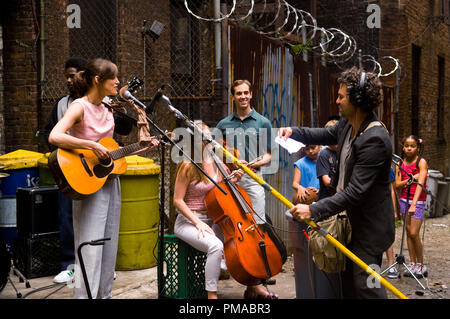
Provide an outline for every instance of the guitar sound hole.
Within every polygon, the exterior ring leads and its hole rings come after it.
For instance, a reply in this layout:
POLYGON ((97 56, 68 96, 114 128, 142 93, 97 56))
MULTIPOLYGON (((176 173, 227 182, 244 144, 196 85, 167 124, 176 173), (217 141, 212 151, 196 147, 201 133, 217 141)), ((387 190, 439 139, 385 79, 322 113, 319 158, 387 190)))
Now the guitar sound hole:
POLYGON ((109 157, 105 159, 99 159, 100 164, 104 165, 102 166, 107 166, 111 165, 112 161, 113 160, 109 157))
POLYGON ((101 178, 108 176, 113 169, 115 165, 111 165, 107 166, 102 164, 98 164, 94 166, 93 170, 96 177, 101 178))

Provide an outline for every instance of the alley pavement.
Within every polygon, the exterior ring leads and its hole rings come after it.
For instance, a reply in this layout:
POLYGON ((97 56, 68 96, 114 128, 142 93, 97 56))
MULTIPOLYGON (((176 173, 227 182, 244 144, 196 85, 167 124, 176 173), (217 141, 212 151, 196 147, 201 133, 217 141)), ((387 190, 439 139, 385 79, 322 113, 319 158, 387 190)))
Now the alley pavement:
MULTIPOLYGON (((27 281, 20 282, 20 277, 15 275, 12 269, 9 276, 18 292, 16 292, 10 282, 8 283, 0 294, 0 299, 72 299, 73 295, 73 290, 70 286, 63 284, 53 284, 53 275, 39 278, 27 279, 29 288, 27 288, 27 281)), ((157 277, 158 266, 146 269, 121 271, 116 271, 116 279, 113 285, 113 299, 158 299, 158 275, 157 277)), ((277 293, 280 299, 291 299, 295 298, 295 287, 292 257, 289 256, 281 272, 275 276, 276 284, 267 286, 269 291, 277 293)), ((238 283, 233 278, 219 281, 218 295, 220 299, 243 299, 243 295, 245 290, 245 286, 238 283)))

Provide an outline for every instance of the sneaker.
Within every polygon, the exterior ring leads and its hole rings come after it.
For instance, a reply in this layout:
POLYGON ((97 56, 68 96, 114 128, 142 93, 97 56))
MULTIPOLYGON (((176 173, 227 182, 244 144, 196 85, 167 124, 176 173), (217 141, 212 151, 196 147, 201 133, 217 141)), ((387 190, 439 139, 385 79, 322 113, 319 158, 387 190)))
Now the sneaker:
MULTIPOLYGON (((407 266, 410 271, 415 275, 415 263, 412 263, 412 262, 407 266)), ((411 277, 411 273, 407 270, 405 270, 403 274, 406 277, 411 277)))
POLYGON ((113 280, 116 280, 117 276, 115 271, 114 273, 113 280))
POLYGON ((54 277, 53 282, 55 283, 59 283, 59 284, 71 282, 73 279, 74 275, 73 271, 67 270, 63 270, 65 271, 61 271, 58 275, 54 277))
POLYGON ((424 265, 417 263, 415 269, 415 275, 417 278, 421 278, 426 277, 428 276, 427 267, 424 265))
POLYGON ((394 267, 393 267, 389 269, 387 276, 388 278, 395 279, 399 277, 399 275, 398 270, 394 267))

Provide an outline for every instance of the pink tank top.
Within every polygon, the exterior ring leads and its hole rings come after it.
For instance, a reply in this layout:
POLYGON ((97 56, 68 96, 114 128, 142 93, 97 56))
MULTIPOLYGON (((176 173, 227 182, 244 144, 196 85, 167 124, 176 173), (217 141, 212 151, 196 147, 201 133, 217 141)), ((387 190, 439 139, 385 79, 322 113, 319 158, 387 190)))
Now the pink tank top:
POLYGON ((83 98, 79 98, 72 103, 79 102, 83 106, 84 112, 83 119, 71 127, 70 131, 70 135, 79 138, 93 141, 97 141, 105 137, 113 137, 114 127, 114 118, 112 112, 103 105, 98 106, 91 103, 83 98))
MULTIPOLYGON (((194 181, 189 184, 185 195, 184 200, 186 204, 191 210, 196 211, 206 211, 205 197, 207 193, 216 186, 211 182, 206 182, 208 183, 203 182, 195 183, 198 181, 194 181)), ((213 179, 217 182, 218 175, 218 171, 216 171, 216 174, 213 179)))
MULTIPOLYGON (((415 167, 417 166, 416 165, 415 161, 412 165, 406 166, 403 161, 401 165, 401 166, 404 170, 413 175, 419 173, 419 169, 415 167)), ((409 198, 411 201, 414 197, 415 192, 417 187, 422 187, 413 182, 411 185, 409 198)), ((427 196, 426 190, 422 190, 422 191, 419 197, 418 201, 425 201, 427 196)), ((406 200, 407 198, 408 187, 406 187, 402 189, 401 195, 400 197, 406 200)), ((407 180, 409 177, 401 170, 400 169, 402 176, 402 180, 407 180)), ((426 178, 423 186, 426 188, 427 186, 427 180, 426 178)))

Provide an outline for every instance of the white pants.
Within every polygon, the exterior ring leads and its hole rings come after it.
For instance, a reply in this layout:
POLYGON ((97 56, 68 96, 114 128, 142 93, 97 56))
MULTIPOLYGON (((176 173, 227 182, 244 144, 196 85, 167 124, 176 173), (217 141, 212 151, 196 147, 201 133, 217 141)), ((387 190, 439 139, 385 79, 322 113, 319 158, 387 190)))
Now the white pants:
POLYGON ((94 245, 86 245, 82 247, 81 252, 91 293, 93 299, 106 299, 112 297, 112 288, 117 252, 119 231, 121 200, 120 183, 118 178, 108 178, 105 184, 100 190, 84 199, 73 201, 73 216, 74 238, 76 262, 74 298, 83 299, 88 298, 87 292, 77 252, 78 248, 81 243, 104 238, 111 238, 111 240, 107 240, 104 245, 92 246, 94 245))
MULTIPOLYGON (((205 290, 207 291, 216 292, 221 269, 220 266, 224 250, 222 241, 214 235, 207 233, 206 232, 204 237, 200 234, 196 227, 182 214, 178 212, 174 227, 174 232, 177 237, 196 249, 207 254, 207 257, 205 267, 205 290)), ((203 214, 195 213, 200 220, 212 227, 213 223, 211 218, 207 215, 203 214)))
MULTIPOLYGON (((263 224, 266 222, 265 213, 265 192, 263 187, 257 182, 248 175, 244 174, 241 179, 238 183, 246 191, 249 196, 252 203, 253 209, 255 211, 254 218, 257 224, 263 224)), ((257 173, 257 175, 261 177, 261 175, 257 173)))

